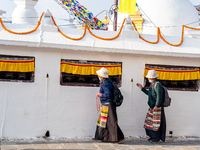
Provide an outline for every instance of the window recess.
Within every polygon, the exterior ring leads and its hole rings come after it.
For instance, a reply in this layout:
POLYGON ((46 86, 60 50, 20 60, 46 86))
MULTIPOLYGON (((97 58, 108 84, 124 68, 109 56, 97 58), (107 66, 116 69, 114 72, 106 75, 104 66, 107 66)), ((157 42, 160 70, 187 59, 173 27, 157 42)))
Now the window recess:
POLYGON ((0 81, 15 82, 34 82, 34 78, 35 64, 35 58, 33 57, 15 56, 0 55, 0 81))
POLYGON ((99 86, 99 81, 96 71, 101 69, 103 67, 107 68, 109 71, 109 78, 113 81, 120 87, 121 85, 122 67, 122 63, 120 62, 103 62, 97 61, 77 60, 72 60, 62 59, 61 62, 61 72, 60 83, 61 85, 72 86, 87 86, 94 87, 99 86))
POLYGON ((144 82, 145 88, 147 88, 151 85, 150 84, 145 76, 147 75, 149 69, 150 70, 156 70, 157 74, 158 74, 158 78, 157 80, 164 86, 168 89, 170 90, 187 91, 198 91, 199 87, 200 71, 200 67, 182 66, 163 65, 147 64, 146 63, 143 77, 144 75, 144 82))

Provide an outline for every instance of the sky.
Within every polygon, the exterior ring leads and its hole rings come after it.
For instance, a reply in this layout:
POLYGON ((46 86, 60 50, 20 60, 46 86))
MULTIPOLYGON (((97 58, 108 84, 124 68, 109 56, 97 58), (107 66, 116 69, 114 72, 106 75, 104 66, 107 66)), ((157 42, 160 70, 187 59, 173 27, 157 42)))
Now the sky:
MULTIPOLYGON (((53 0, 38 0, 38 2, 35 7, 35 9, 38 13, 38 17, 39 16, 48 9, 50 10, 50 11, 57 20, 65 18, 69 18, 69 14, 60 6, 53 0), (58 10, 60 11, 57 11, 58 10)), ((80 4, 81 4, 84 6, 95 15, 99 14, 100 12, 105 10, 109 11, 109 10, 114 3, 114 0, 103 0, 99 1, 95 0, 78 0, 80 4)), ((11 19, 13 10, 14 10, 16 6, 13 0, 0 0, 0 9, 6 11, 6 14, 2 15, 5 17, 11 19)), ((189 0, 195 5, 200 5, 200 0, 189 0)), ((105 19, 104 18, 105 14, 105 12, 104 12, 97 16, 101 20, 105 19)), ((120 0, 118 0, 118 3, 120 3, 120 0)), ((139 0, 137 1, 141 1, 143 0, 139 0)))

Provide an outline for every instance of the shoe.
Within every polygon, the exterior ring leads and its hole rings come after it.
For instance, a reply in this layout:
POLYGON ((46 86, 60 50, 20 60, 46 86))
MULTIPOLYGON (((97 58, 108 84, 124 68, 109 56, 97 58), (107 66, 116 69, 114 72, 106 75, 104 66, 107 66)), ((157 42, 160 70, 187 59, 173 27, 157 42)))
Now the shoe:
POLYGON ((96 138, 92 138, 92 140, 98 140, 96 138))
POLYGON ((157 144, 162 142, 159 140, 153 140, 149 141, 153 144, 157 144))
POLYGON ((119 144, 123 143, 124 139, 122 139, 120 140, 113 143, 119 144))

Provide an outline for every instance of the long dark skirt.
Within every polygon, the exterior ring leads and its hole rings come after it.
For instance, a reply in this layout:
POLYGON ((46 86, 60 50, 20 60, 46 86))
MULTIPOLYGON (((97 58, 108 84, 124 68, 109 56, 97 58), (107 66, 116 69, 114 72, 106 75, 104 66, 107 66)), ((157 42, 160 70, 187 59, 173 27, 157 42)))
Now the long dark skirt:
POLYGON ((166 121, 165 117, 164 108, 162 108, 161 113, 161 122, 160 127, 158 131, 148 130, 150 129, 145 129, 146 131, 146 133, 153 141, 154 142, 161 140, 161 141, 165 142, 166 134, 166 121))
POLYGON ((107 119, 106 128, 102 128, 98 126, 97 126, 95 134, 95 138, 98 140, 101 140, 107 142, 116 142, 121 140, 124 139, 124 135, 119 126, 118 125, 118 121, 117 116, 115 103, 111 102, 110 102, 108 106, 108 115, 107 119))

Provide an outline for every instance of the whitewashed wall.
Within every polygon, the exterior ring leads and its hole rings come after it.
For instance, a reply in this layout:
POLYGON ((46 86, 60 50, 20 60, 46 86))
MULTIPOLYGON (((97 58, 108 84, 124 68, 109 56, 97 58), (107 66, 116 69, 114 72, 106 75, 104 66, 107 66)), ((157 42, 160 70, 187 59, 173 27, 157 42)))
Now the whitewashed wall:
MULTIPOLYGON (((147 103, 147 96, 140 91, 136 86, 136 82, 143 83, 143 74, 145 64, 160 64, 171 65, 194 66, 199 66, 199 60, 194 58, 182 58, 140 55, 106 53, 102 52, 88 52, 56 49, 3 46, 1 44, 0 54, 26 56, 35 56, 35 83, 5 82, 0 82, 0 138, 31 138, 44 136, 47 130, 49 130, 51 136, 55 137, 78 138, 91 137, 95 134, 96 123, 98 116, 96 109, 96 94, 100 87, 60 86, 60 60, 63 59, 89 60, 102 61, 118 61, 123 63, 122 85, 121 89, 125 99, 123 105, 117 109, 118 113, 119 124, 126 137, 132 136, 136 137, 140 136, 144 137, 145 133, 143 127, 144 119, 148 108, 147 103), (48 87, 46 76, 49 73, 49 82, 48 87), (130 82, 132 78, 134 82, 130 82)), ((165 109, 167 124, 167 136, 170 129, 172 131, 174 136, 200 136, 199 128, 200 120, 198 116, 200 113, 199 105, 200 107, 200 92, 182 91, 168 91, 172 99, 172 105, 168 108, 165 109)))

